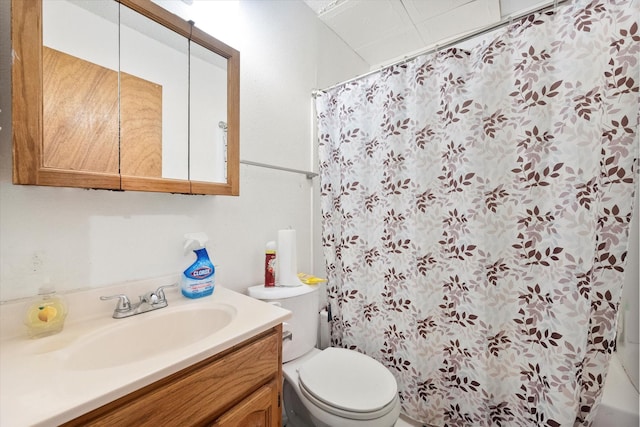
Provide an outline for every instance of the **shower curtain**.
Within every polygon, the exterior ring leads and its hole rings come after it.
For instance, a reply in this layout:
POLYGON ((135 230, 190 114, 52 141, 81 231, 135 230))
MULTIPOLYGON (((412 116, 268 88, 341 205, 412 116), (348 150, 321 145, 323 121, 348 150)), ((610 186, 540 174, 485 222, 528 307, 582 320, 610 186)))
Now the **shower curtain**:
POLYGON ((640 38, 638 1, 604 1, 574 1, 529 16, 459 46, 424 55, 326 91, 316 98, 319 143, 322 238, 328 278, 328 298, 333 313, 332 344, 366 353, 387 366, 396 376, 404 414, 434 426, 558 426, 591 425, 615 342, 616 320, 626 259, 629 224, 638 173, 638 95, 640 38))

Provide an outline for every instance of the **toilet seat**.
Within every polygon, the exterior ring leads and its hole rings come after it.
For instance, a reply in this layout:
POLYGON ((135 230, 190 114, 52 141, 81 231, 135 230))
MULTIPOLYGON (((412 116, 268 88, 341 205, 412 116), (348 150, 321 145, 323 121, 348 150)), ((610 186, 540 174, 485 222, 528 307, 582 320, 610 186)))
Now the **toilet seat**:
POLYGON ((337 348, 327 348, 303 364, 298 371, 298 384, 305 397, 322 409, 337 416, 358 420, 367 420, 381 417, 393 410, 397 403, 397 384, 391 372, 377 361, 370 357, 352 350, 337 348))

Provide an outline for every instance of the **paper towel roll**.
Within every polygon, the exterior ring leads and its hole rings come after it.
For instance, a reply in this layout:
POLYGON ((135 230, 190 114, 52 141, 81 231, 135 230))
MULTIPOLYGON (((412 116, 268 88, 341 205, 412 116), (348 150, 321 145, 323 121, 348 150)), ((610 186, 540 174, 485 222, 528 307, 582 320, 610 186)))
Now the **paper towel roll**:
POLYGON ((278 264, 277 272, 278 276, 278 286, 298 286, 302 285, 297 276, 296 240, 296 231, 291 229, 278 231, 278 243, 276 260, 278 264))

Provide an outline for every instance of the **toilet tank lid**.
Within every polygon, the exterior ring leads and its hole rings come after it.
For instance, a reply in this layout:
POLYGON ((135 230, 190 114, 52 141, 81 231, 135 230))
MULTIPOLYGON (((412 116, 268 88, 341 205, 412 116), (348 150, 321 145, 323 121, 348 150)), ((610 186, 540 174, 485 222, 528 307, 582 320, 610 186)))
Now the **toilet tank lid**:
POLYGON ((303 285, 292 287, 281 287, 277 286, 273 287, 267 287, 260 285, 253 286, 248 288, 248 294, 250 297, 262 300, 273 300, 284 299, 302 295, 313 292, 318 290, 318 285, 311 285, 301 284, 303 285))

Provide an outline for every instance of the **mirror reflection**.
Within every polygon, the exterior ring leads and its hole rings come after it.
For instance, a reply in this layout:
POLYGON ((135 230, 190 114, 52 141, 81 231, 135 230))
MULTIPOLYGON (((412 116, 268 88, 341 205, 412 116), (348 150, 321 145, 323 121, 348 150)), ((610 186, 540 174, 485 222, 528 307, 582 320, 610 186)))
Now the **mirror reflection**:
POLYGON ((219 123, 227 123, 227 59, 211 50, 115 1, 107 0, 44 0, 43 8, 43 167, 129 176, 199 181, 217 183, 227 183, 227 163, 226 130, 219 123))
POLYGON ((119 153, 118 66, 119 58, 118 35, 118 4, 114 2, 98 2, 86 0, 82 1, 43 1, 43 79, 43 162, 45 167, 77 171, 99 172, 118 175, 119 171, 119 153))
POLYGON ((227 60, 222 57, 194 42, 190 43, 190 76, 191 80, 190 103, 190 180, 214 182, 226 182, 226 131, 227 109, 227 60))
POLYGON ((189 180, 188 162, 189 125, 189 43, 188 39, 122 5, 121 7, 120 44, 121 95, 121 174, 126 175, 180 179, 189 180))

